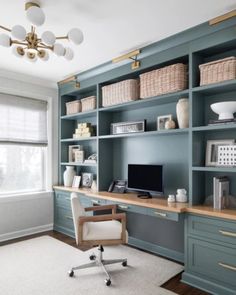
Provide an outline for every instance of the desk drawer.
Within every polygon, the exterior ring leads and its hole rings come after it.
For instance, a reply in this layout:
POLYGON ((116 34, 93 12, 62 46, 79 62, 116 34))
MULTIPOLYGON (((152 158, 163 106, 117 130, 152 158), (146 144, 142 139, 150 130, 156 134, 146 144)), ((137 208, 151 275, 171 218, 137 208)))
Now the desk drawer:
POLYGON ((188 224, 188 233, 194 235, 200 236, 209 239, 213 239, 219 241, 236 245, 236 222, 224 221, 226 220, 203 217, 201 216, 189 215, 187 220, 188 224))
POLYGON ((125 212, 131 212, 143 214, 146 214, 146 208, 139 206, 132 205, 123 203, 114 203, 117 204, 117 209, 125 212))
POLYGON ((236 287, 236 247, 228 247, 213 243, 192 238, 188 238, 188 250, 187 268, 189 271, 197 273, 205 279, 209 280, 213 280, 218 283, 225 285, 231 284, 229 285, 236 287))
POLYGON ((106 200, 93 197, 91 199, 90 197, 90 202, 91 206, 96 205, 94 206, 99 205, 103 205, 107 204, 107 201, 106 200))
POLYGON ((175 221, 178 221, 179 219, 179 214, 174 212, 164 211, 165 210, 155 209, 147 208, 147 215, 148 215, 159 218, 164 219, 175 221))
POLYGON ((61 191, 56 191, 55 194, 55 206, 57 206, 64 207, 69 209, 71 208, 70 197, 70 193, 61 191))
POLYGON ((56 206, 55 209, 55 224, 59 226, 73 230, 74 228, 72 213, 72 211, 61 207, 56 206))

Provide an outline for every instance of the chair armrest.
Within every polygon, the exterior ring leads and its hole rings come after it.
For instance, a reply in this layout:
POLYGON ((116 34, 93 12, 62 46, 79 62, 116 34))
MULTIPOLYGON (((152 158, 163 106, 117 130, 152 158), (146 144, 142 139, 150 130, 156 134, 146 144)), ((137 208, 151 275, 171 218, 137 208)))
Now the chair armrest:
POLYGON ((96 211, 103 210, 107 210, 111 209, 112 210, 112 214, 115 214, 116 212, 117 205, 115 204, 111 204, 109 205, 103 205, 99 206, 101 205, 90 207, 86 207, 85 209, 86 213, 88 211, 96 211))

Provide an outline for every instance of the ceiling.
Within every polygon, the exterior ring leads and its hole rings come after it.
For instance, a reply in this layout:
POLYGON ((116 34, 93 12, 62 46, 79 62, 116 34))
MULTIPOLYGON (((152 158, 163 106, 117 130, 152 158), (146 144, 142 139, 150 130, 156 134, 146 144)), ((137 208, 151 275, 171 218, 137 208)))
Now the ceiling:
MULTIPOLYGON (((42 7, 46 16, 46 20, 43 26, 38 28, 38 32, 41 33, 45 30, 51 30, 58 36, 65 35, 71 27, 80 27, 84 33, 84 41, 80 46, 71 45, 75 52, 75 56, 73 60, 69 62, 52 54, 49 61, 45 62, 39 60, 33 64, 26 60, 15 57, 9 48, 0 47, 0 75, 11 76, 27 77, 31 80, 44 82, 53 85, 58 81, 73 74, 78 73, 110 60, 133 49, 139 48, 172 35, 186 29, 197 25, 219 15, 223 14, 236 8, 236 0, 206 0, 202 1, 190 0, 72 0, 41 0, 42 7)), ((12 0, 10 1, 0 0, 1 5, 0 16, 0 25, 11 27, 16 24, 20 24, 29 29, 30 25, 26 19, 24 9, 24 0, 12 0)))

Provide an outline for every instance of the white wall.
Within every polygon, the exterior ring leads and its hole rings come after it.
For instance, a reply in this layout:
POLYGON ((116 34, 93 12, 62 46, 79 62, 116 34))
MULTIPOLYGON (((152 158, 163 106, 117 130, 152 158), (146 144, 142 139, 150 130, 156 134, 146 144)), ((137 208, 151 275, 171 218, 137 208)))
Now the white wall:
MULTIPOLYGON (((43 193, 31 194, 19 196, 9 196, 0 198, 0 241, 42 231, 53 229, 53 197, 52 188, 50 187, 49 192, 43 193)), ((56 184, 58 180, 58 169, 57 165, 58 161, 58 96, 56 86, 55 88, 44 86, 42 84, 46 85, 46 81, 39 81, 41 85, 37 83, 27 82, 29 77, 21 75, 18 80, 14 74, 14 79, 9 78, 9 73, 7 73, 8 78, 0 76, 0 92, 44 99, 46 99, 50 101, 52 111, 50 117, 50 127, 51 131, 49 134, 50 148, 52 152, 52 157, 50 160, 49 170, 51 171, 52 178, 51 183, 56 184)), ((2 75, 5 73, 0 73, 2 75)))

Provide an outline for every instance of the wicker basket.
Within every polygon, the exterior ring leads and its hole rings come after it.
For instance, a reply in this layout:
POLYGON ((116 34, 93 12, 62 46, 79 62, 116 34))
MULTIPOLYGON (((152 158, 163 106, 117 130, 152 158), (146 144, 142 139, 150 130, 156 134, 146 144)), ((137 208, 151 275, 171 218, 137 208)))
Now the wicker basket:
POLYGON ((95 96, 91 96, 89 97, 88 97, 81 99, 82 108, 82 112, 91 111, 89 110, 94 110, 96 107, 96 98, 95 96))
POLYGON ((172 65, 148 72, 140 75, 140 95, 141 99, 143 99, 155 96, 164 94, 183 90, 187 88, 187 66, 181 63, 176 64, 172 65))
POLYGON ((139 98, 139 92, 138 81, 135 79, 130 79, 128 80, 127 80, 116 83, 106 86, 102 87, 102 106, 105 107, 117 104, 119 104, 131 101, 136 100, 139 98))
POLYGON ((226 58, 207 63, 199 65, 200 73, 200 85, 205 85, 213 83, 215 83, 228 80, 236 79, 236 58, 234 57, 229 57, 227 58, 226 58))
POLYGON ((66 113, 67 115, 74 114, 80 112, 81 112, 81 104, 80 100, 77 100, 73 101, 66 103, 66 113))

